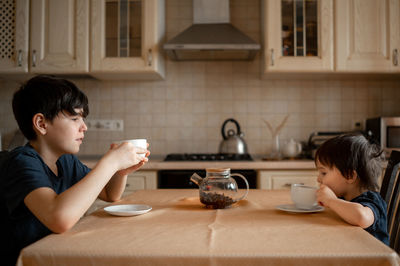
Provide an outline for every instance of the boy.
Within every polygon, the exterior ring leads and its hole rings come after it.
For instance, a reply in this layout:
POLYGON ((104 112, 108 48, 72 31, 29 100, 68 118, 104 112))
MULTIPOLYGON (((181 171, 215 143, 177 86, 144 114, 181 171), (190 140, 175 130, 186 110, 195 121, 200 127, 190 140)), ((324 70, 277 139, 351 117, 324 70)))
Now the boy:
POLYGON ((12 104, 14 115, 20 129, 29 142, 25 146, 16 148, 8 153, 1 166, 0 185, 0 209, 5 216, 1 222, 1 242, 7 266, 15 263, 21 249, 51 233, 63 233, 75 225, 97 198, 107 201, 114 201, 119 200, 124 190, 128 174, 142 166, 148 159, 149 151, 134 147, 131 143, 112 144, 108 152, 102 157, 94 168, 90 169, 81 163, 74 154, 78 152, 87 128, 83 120, 89 113, 88 100, 85 94, 72 83, 64 79, 41 75, 33 78, 19 88, 13 97, 12 104), (145 158, 140 157, 139 153, 147 153, 145 158))
POLYGON ((370 144, 364 136, 354 134, 348 134, 333 138, 323 143, 316 153, 315 162, 319 173, 318 177, 318 181, 321 185, 317 193, 317 199, 320 204, 331 209, 339 215, 342 219, 351 224, 363 228, 375 237, 389 246, 389 238, 387 230, 387 224, 386 203, 379 194, 377 182, 378 178, 381 174, 381 156, 382 152, 376 145, 370 144))

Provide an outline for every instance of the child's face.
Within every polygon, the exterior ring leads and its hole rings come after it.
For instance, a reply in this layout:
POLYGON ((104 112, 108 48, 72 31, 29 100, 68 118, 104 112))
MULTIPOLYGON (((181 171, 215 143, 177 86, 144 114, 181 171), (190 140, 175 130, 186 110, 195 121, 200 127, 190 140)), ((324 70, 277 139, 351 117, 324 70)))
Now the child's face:
POLYGON ((59 154, 71 153, 73 154, 78 152, 81 145, 84 137, 84 133, 87 129, 86 125, 81 114, 84 111, 81 109, 74 109, 79 114, 75 115, 72 115, 66 112, 61 112, 52 120, 54 121, 48 123, 46 138, 48 143, 55 152, 59 154))
POLYGON ((318 176, 317 181, 321 184, 323 184, 327 186, 335 193, 337 197, 343 197, 346 193, 348 188, 348 184, 347 180, 340 172, 336 167, 329 168, 328 166, 322 165, 318 160, 316 164, 318 172, 318 176))

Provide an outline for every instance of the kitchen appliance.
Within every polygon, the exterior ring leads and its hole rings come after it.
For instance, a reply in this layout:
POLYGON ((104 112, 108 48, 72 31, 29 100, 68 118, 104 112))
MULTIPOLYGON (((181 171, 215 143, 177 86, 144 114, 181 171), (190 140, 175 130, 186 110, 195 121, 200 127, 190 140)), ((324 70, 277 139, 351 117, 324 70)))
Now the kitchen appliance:
POLYGON ((315 159, 315 154, 317 150, 325 141, 329 139, 346 133, 347 132, 314 132, 310 134, 307 147, 304 149, 306 153, 307 157, 309 157, 313 159, 315 159))
POLYGON ((169 57, 174 60, 249 60, 254 59, 255 55, 260 49, 260 45, 245 34, 240 31, 230 23, 230 19, 229 0, 193 0, 193 24, 188 28, 178 35, 164 44, 163 47, 169 57))
MULTIPOLYGON (((198 186, 189 179, 195 172, 201 176, 207 175, 204 169, 199 169, 193 168, 191 169, 182 169, 160 170, 158 172, 158 188, 162 188, 166 189, 171 188, 198 188, 198 186)), ((196 153, 192 154, 168 154, 164 160, 168 162, 185 162, 192 161, 205 162, 218 162, 249 161, 253 160, 250 154, 213 154, 196 153)), ((238 173, 246 177, 250 188, 257 189, 257 171, 250 169, 231 169, 231 173, 238 173)), ((242 179, 236 179, 239 188, 246 188, 246 185, 242 179)))
POLYGON ((390 156, 391 151, 394 150, 400 151, 400 117, 378 117, 374 118, 370 118, 366 120, 366 133, 369 139, 373 142, 379 145, 384 151, 386 158, 390 156))
POLYGON ((282 153, 285 158, 294 158, 298 156, 302 151, 302 145, 301 143, 296 141, 292 138, 287 142, 286 142, 284 146, 283 145, 282 153))
POLYGON ((221 132, 223 139, 220 144, 219 149, 219 153, 224 154, 246 154, 247 152, 247 145, 244 140, 243 138, 244 134, 241 132, 239 123, 235 120, 231 118, 224 121, 224 122, 221 129, 221 132), (225 132, 225 128, 228 122, 233 122, 236 126, 236 132, 232 129, 228 129, 227 135, 225 132))
POLYGON ((199 186, 199 191, 200 201, 208 207, 216 209, 221 209, 229 207, 233 204, 241 200, 247 196, 249 190, 249 186, 247 180, 243 175, 239 174, 230 174, 230 168, 207 168, 206 171, 206 176, 204 179, 195 173, 191 176, 190 180, 199 186), (246 184, 246 193, 239 193, 237 184, 235 180, 231 176, 239 176, 246 184), (238 194, 243 194, 239 197, 238 194))

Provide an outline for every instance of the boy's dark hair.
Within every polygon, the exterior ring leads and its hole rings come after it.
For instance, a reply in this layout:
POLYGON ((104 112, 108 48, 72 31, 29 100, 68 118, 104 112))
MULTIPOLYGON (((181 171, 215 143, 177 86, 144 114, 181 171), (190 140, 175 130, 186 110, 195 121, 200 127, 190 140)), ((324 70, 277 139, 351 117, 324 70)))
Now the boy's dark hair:
POLYGON ((353 171, 355 171, 360 181, 361 188, 374 191, 378 191, 379 187, 377 182, 382 170, 381 162, 382 158, 382 151, 378 145, 372 144, 361 134, 346 134, 335 137, 324 142, 319 148, 316 153, 315 162, 319 161, 321 164, 330 168, 336 167, 346 179, 350 179, 353 175, 353 171))
POLYGON ((13 112, 16 120, 21 131, 28 140, 33 140, 37 137, 35 132, 33 129, 32 119, 35 114, 42 113, 46 119, 51 121, 61 112, 67 112, 72 115, 77 115, 74 109, 79 108, 83 109, 82 117, 86 117, 89 112, 87 96, 71 82, 65 79, 55 77, 46 75, 39 75, 22 84, 18 91, 15 92, 13 96, 12 103, 13 112))

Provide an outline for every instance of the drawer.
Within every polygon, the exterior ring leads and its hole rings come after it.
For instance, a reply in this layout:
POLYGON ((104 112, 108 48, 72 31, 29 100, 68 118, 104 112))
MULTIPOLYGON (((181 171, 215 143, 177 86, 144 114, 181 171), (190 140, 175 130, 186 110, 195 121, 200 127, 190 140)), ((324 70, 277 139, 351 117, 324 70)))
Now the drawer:
POLYGON ((284 176, 272 177, 271 185, 271 189, 275 190, 282 189, 290 189, 292 184, 300 183, 306 185, 313 186, 317 186, 318 184, 317 180, 317 176, 310 176, 306 175, 304 176, 284 176))
POLYGON ((316 170, 267 170, 263 171, 259 171, 258 178, 259 189, 271 189, 275 190, 282 189, 290 189, 291 184, 298 183, 302 183, 306 185, 314 186, 318 185, 317 179, 318 173, 316 170))

